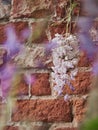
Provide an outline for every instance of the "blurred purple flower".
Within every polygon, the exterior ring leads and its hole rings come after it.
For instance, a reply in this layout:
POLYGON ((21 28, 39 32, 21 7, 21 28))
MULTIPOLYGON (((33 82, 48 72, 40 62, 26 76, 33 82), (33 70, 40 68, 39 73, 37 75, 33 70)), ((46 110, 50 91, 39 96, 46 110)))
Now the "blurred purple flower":
MULTIPOLYGON (((80 29, 78 35, 80 42, 80 49, 86 52, 87 53, 87 57, 91 59, 95 56, 95 54, 97 51, 98 50, 95 46, 93 42, 89 33, 89 31, 91 28, 93 24, 94 17, 93 16, 93 12, 95 15, 94 8, 96 11, 96 6, 95 8, 96 4, 95 5, 96 1, 97 0, 86 0, 82 1, 83 3, 83 7, 86 12, 87 10, 88 15, 89 13, 91 14, 86 17, 80 17, 77 24, 78 24, 78 26, 80 29)), ((98 5, 98 0, 97 3, 98 5)), ((98 9, 97 10, 98 12, 98 9)))
POLYGON ((57 46, 57 42, 51 42, 53 41, 49 42, 46 46, 45 44, 45 54, 48 55, 52 53, 52 49, 55 49, 57 46))
POLYGON ((64 97, 64 101, 66 101, 70 99, 70 97, 67 93, 64 97))
POLYGON ((94 75, 98 75, 98 61, 94 63, 93 66, 92 71, 94 75))
MULTIPOLYGON (((80 2, 83 2, 83 11, 85 11, 87 13, 88 17, 79 18, 78 25, 80 27, 80 31, 78 37, 79 35, 80 45, 80 49, 81 49, 86 52, 86 53, 88 57, 88 58, 92 59, 95 58, 98 52, 98 48, 94 43, 91 38, 90 33, 89 35, 89 31, 92 26, 92 24, 96 17, 98 17, 98 0, 84 0, 80 2)), ((96 75, 98 75, 98 59, 96 59, 95 63, 93 65, 92 72, 96 75)))
POLYGON ((88 17, 80 17, 77 24, 78 26, 81 30, 79 31, 84 32, 88 32, 90 29, 93 23, 93 19, 88 17))
POLYGON ((12 84, 11 83, 14 76, 17 68, 14 64, 10 63, 10 62, 15 55, 20 52, 22 52, 20 51, 24 48, 23 47, 19 42, 17 39, 17 37, 15 33, 14 28, 13 28, 10 26, 6 28, 7 39, 3 46, 3 48, 7 51, 6 56, 5 54, 3 58, 4 62, 3 66, 0 67, 0 86, 2 91, 2 95, 3 99, 6 99, 9 93, 10 89, 12 86, 12 84))
POLYGON ((27 28, 25 29, 21 32, 21 35, 23 39, 27 39, 30 35, 31 32, 30 29, 27 28))
POLYGON ((10 26, 6 28, 7 39, 5 43, 4 44, 5 49, 6 48, 8 55, 8 60, 12 60, 10 59, 17 54, 22 48, 23 47, 19 42, 16 35, 13 27, 10 26))
POLYGON ((97 49, 90 37, 88 33, 86 33, 82 32, 84 33, 79 33, 78 37, 79 35, 80 45, 80 49, 86 52, 88 57, 89 58, 93 58, 98 49, 98 47, 97 49))
POLYGON ((78 27, 79 25, 80 30, 78 34, 78 35, 80 42, 80 49, 86 52, 87 53, 87 57, 92 59, 95 54, 97 50, 97 49, 94 44, 90 36, 89 31, 92 26, 93 22, 93 19, 89 17, 80 17, 78 23, 78 27))
POLYGON ((12 86, 11 81, 14 75, 16 70, 15 67, 15 66, 7 64, 3 70, 1 71, 0 72, 0 81, 1 79, 0 85, 2 92, 2 97, 5 99, 7 97, 11 87, 12 86))
POLYGON ((94 17, 93 18, 98 16, 98 0, 83 0, 83 10, 87 12, 87 13, 90 17, 94 17))
POLYGON ((36 75, 30 75, 32 74, 25 73, 25 77, 24 78, 27 84, 30 85, 34 83, 36 79, 35 76, 36 75))

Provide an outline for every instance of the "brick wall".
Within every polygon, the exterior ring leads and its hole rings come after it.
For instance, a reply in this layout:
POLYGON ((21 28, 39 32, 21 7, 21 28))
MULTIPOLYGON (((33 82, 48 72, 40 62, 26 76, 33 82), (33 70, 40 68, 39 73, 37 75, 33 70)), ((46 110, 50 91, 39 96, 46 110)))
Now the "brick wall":
MULTIPOLYGON (((16 63, 19 64, 22 69, 21 72, 21 76, 23 76, 26 72, 30 73, 36 77, 35 82, 29 86, 26 83, 23 78, 22 78, 21 82, 18 87, 17 100, 15 107, 11 112, 8 123, 4 130, 18 130, 19 128, 22 130, 28 129, 33 130, 77 130, 77 125, 83 118, 85 114, 86 108, 86 104, 89 91, 91 87, 91 62, 86 56, 84 52, 80 52, 79 58, 80 58, 78 65, 79 71, 74 82, 75 89, 74 93, 68 89, 64 91, 72 95, 69 101, 64 101, 63 97, 57 98, 53 91, 53 87, 51 81, 51 73, 50 64, 48 64, 46 68, 39 68, 33 63, 28 63, 31 61, 28 57, 32 58, 32 51, 34 51, 31 46, 31 51, 27 51, 27 55, 23 61, 20 57, 20 60, 16 58, 16 63), (20 127, 21 124, 21 129, 20 127)), ((40 57, 43 53, 43 48, 41 48, 44 44, 49 44, 49 40, 54 37, 54 34, 57 33, 64 34, 66 31, 66 22, 63 20, 66 16, 66 11, 69 6, 69 0, 12 0, 6 1, 0 0, 0 44, 3 44, 7 37, 5 32, 5 28, 9 25, 14 26, 18 39, 24 44, 28 43, 28 45, 35 46, 35 49, 38 50, 40 49, 39 53, 36 51, 34 55, 38 55, 40 57), (30 39, 24 38, 21 34, 23 30, 29 28, 31 32, 39 30, 41 27, 41 33, 38 38, 30 39), (45 21, 47 16, 49 16, 48 25, 44 27, 45 21)), ((78 0, 77 0, 78 4, 72 14, 71 29, 71 33, 76 33, 76 26, 75 19, 79 13, 79 9, 80 5, 78 0)), ((0 64, 3 64, 2 58, 4 54, 0 52, 0 64)), ((46 58, 42 61, 45 63, 48 59, 46 58)), ((3 104, 0 102, 0 110, 3 104)))

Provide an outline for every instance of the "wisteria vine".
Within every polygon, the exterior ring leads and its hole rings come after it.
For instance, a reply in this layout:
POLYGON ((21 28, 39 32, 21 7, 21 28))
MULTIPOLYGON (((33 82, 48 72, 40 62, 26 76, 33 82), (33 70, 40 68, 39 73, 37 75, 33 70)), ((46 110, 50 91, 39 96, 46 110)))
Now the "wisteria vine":
MULTIPOLYGON (((55 85, 54 86, 54 90, 59 94, 57 95, 61 95, 63 91, 65 84, 67 84, 70 88, 73 92, 74 91, 74 87, 71 83, 70 81, 75 79, 75 75, 76 76, 78 71, 77 66, 78 61, 79 47, 79 43, 77 37, 73 35, 63 36, 59 34, 57 34, 56 33, 55 38, 53 38, 51 42, 53 43, 51 44, 56 44, 55 48, 52 49, 53 64, 54 66, 52 68, 53 71, 52 74, 53 81, 55 85)), ((66 95, 63 97, 66 98, 66 95)))

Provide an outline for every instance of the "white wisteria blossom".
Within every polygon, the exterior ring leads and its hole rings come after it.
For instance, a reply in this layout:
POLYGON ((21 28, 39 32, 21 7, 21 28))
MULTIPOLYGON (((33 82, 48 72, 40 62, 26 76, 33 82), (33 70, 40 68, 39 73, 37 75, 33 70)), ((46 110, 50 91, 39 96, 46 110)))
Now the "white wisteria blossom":
MULTIPOLYGON (((75 80, 75 76, 76 76, 78 71, 77 66, 78 62, 79 48, 79 43, 77 37, 72 35, 67 36, 63 36, 59 34, 55 34, 55 37, 52 39, 51 44, 55 44, 55 46, 56 47, 52 48, 52 51, 53 64, 52 68, 53 72, 52 73, 52 78, 55 85, 54 87, 54 91, 55 91, 59 94, 57 95, 61 95, 63 91, 63 88, 65 87, 65 83, 66 85, 67 83, 71 90, 74 90, 74 88, 70 81, 73 80, 75 80)), ((64 98, 65 99, 69 96, 67 95, 65 95, 64 98)))

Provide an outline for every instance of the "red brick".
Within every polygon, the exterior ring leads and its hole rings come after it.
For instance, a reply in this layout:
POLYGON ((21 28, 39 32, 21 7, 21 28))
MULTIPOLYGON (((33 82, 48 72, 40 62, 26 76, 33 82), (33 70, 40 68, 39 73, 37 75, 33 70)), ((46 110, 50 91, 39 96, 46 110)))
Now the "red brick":
POLYGON ((48 1, 49 0, 36 0, 38 1, 34 0, 33 1, 31 0, 28 1, 24 0, 20 0, 22 1, 17 0, 13 0, 13 4, 12 9, 11 16, 14 18, 27 17, 40 18, 48 16, 51 14, 52 14, 52 12, 53 8, 52 10, 53 5, 52 7, 53 3, 52 5, 52 0, 48 1))
POLYGON ((71 27, 68 26, 68 31, 66 28, 66 23, 64 22, 60 23, 62 22, 53 22, 55 23, 51 23, 49 26, 49 28, 52 38, 54 37, 56 33, 61 34, 65 34, 67 31, 71 33, 75 33, 77 29, 76 26, 75 22, 73 22, 71 23, 71 27))
POLYGON ((86 52, 82 51, 80 51, 80 56, 78 64, 79 67, 89 67, 94 63, 92 62, 96 59, 95 58, 93 55, 93 59, 88 58, 86 52))
POLYGON ((53 129, 56 130, 79 130, 76 128, 56 128, 58 129, 53 129))
POLYGON ((38 96, 45 95, 50 95, 51 94, 51 90, 49 80, 49 74, 47 73, 36 73, 35 75, 34 73, 35 80, 33 84, 32 85, 31 90, 31 94, 34 95, 38 96))
POLYGON ((65 11, 65 7, 64 6, 62 7, 59 6, 59 2, 58 5, 56 7, 56 11, 57 17, 56 15, 57 19, 64 18, 65 14, 66 14, 65 11))
POLYGON ((65 8, 67 7, 68 1, 69 0, 63 1, 65 0, 58 0, 54 2, 55 6, 56 17, 55 15, 54 18, 56 19, 60 19, 65 17, 66 13, 65 8))
POLYGON ((5 24, 0 24, 0 44, 5 42, 7 38, 4 30, 5 26, 5 24))
MULTIPOLYGON (((66 18, 68 16, 68 12, 70 7, 70 3, 69 0, 64 0, 66 1, 62 0, 59 0, 55 1, 55 11, 56 9, 55 13, 56 11, 56 16, 54 16, 54 19, 56 20, 60 19, 59 20, 62 18, 66 18)), ((72 16, 70 17, 78 16, 80 9, 80 1, 76 0, 74 0, 73 4, 75 1, 77 3, 76 7, 72 10, 72 16)), ((72 5, 72 2, 71 3, 72 5)))
POLYGON ((6 60, 4 60, 7 55, 7 51, 3 48, 0 48, 0 66, 1 68, 3 64, 4 66, 5 61, 6 60))
POLYGON ((44 20, 45 21, 40 21, 32 23, 32 41, 30 42, 35 43, 44 43, 48 42, 48 37, 47 39, 46 31, 48 27, 48 21, 44 20))
POLYGON ((61 23, 54 22, 56 23, 51 23, 49 28, 52 38, 53 38, 56 33, 63 34, 66 32, 66 28, 65 23, 63 23, 59 22, 61 23))
POLYGON ((0 24, 0 43, 4 43, 7 39, 6 32, 6 27, 10 26, 14 28, 15 30, 16 35, 18 36, 18 40, 22 42, 26 41, 28 39, 23 38, 22 33, 22 31, 26 30, 24 29, 29 29, 28 24, 27 22, 16 22, 14 23, 15 22, 12 23, 0 24))
POLYGON ((0 103, 0 121, 4 115, 5 113, 6 115, 6 111, 3 110, 6 110, 6 104, 1 102, 0 103))
MULTIPOLYGON (((13 96, 19 96, 28 95, 29 91, 29 88, 25 80, 24 79, 24 75, 23 74, 19 75, 21 74, 17 75, 18 76, 14 75, 14 80, 12 81, 13 83, 12 82, 13 85, 10 90, 10 95, 13 96)), ((0 99, 1 100, 2 100, 2 96, 0 99)))
POLYGON ((64 93, 73 94, 71 95, 75 94, 76 96, 76 94, 80 95, 89 93, 89 92, 91 88, 91 73, 89 72, 79 72, 76 77, 75 80, 71 81, 72 84, 75 89, 74 91, 71 90, 69 86, 66 85, 64 89, 64 93))
MULTIPOLYGON (((26 30, 27 29, 29 29, 28 22, 14 22, 16 23, 11 23, 12 25, 15 29, 16 34, 21 42, 24 42, 26 40, 28 39, 26 39, 23 37, 22 36, 22 32, 26 30)), ((27 33, 28 33, 28 32, 27 31, 27 33)))
POLYGON ((72 16, 79 16, 79 15, 81 11, 81 0, 74 0, 74 1, 76 4, 76 6, 72 12, 72 16))
POLYGON ((19 128, 17 127, 11 126, 7 126, 3 129, 6 130, 19 130, 19 128))
POLYGON ((78 123, 79 122, 82 121, 84 119, 86 111, 87 111, 87 101, 84 99, 77 99, 73 100, 74 116, 74 117, 78 123))
POLYGON ((70 122, 72 121, 71 104, 68 100, 66 103, 63 99, 55 99, 53 100, 23 100, 25 101, 21 100, 17 101, 17 103, 14 112, 12 116, 12 121, 18 122, 19 121, 27 120, 27 119, 31 121, 38 121, 53 122, 57 121, 57 122, 61 121, 70 122))

